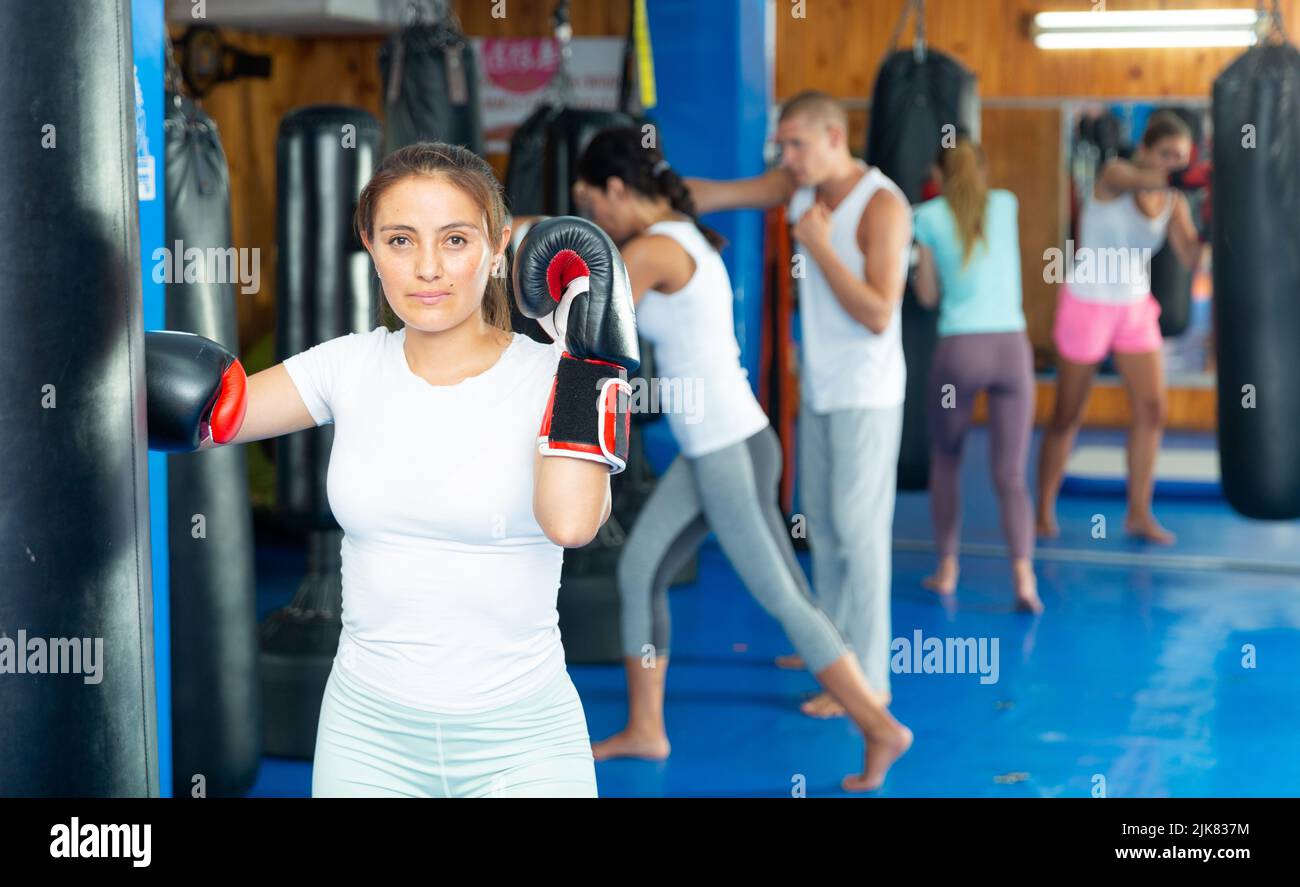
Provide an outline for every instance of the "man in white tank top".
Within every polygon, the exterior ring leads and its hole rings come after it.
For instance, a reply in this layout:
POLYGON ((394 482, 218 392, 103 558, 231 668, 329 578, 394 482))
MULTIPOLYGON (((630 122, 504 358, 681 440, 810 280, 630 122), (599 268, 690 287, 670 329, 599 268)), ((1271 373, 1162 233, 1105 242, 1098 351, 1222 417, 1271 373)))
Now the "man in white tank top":
MULTIPOLYGON (((822 93, 810 92, 793 97, 783 108, 775 137, 782 150, 781 166, 753 179, 725 182, 687 179, 700 213, 734 208, 787 206, 798 245, 792 272, 798 280, 802 337, 799 460, 800 490, 813 558, 813 585, 820 603, 857 656, 872 689, 885 701, 889 698, 890 601, 892 528, 906 374, 901 337, 901 306, 912 239, 911 209, 900 189, 879 170, 857 161, 848 150, 847 119, 837 101, 822 93)), ((825 716, 843 713, 836 700, 824 695, 804 705, 809 714, 825 716)))

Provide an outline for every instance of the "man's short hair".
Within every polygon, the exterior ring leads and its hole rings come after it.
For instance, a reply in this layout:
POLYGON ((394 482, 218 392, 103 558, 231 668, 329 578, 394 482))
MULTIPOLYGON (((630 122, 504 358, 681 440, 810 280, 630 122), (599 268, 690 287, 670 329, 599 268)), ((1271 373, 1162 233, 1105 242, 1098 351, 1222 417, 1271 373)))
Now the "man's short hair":
POLYGON ((797 115, 802 115, 812 120, 828 125, 836 125, 847 133, 848 127, 847 115, 839 102, 827 93, 815 90, 807 90, 797 94, 783 104, 779 119, 782 122, 797 115))

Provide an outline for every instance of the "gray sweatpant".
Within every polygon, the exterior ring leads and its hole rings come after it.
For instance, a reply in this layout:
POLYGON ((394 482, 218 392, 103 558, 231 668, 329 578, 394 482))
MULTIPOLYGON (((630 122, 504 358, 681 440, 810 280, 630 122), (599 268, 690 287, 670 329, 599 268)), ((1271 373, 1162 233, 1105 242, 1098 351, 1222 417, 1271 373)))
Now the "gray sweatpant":
POLYGON ((890 691, 891 599, 891 556, 898 456, 901 439, 903 408, 837 410, 821 415, 804 406, 799 413, 799 471, 802 509, 806 517, 816 599, 859 660, 869 686, 878 693, 890 691))
POLYGON ((670 622, 666 591, 670 582, 712 529, 728 559, 756 601, 782 625, 788 637, 813 673, 819 672, 848 652, 831 621, 813 602, 805 576, 796 559, 787 527, 777 503, 782 451, 774 430, 768 426, 744 441, 691 460, 679 455, 659 480, 624 545, 618 569, 621 604, 623 653, 627 657, 666 656, 669 650, 670 622))

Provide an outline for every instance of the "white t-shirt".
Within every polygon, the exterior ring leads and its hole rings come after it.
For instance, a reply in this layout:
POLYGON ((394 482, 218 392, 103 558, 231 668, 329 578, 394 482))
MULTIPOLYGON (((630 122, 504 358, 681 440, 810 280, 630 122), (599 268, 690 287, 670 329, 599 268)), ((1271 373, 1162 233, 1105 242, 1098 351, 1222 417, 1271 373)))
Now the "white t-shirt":
POLYGON ((1148 217, 1138 206, 1135 193, 1128 192, 1110 200, 1101 201, 1090 195, 1081 209, 1075 273, 1067 285, 1071 294, 1084 301, 1121 305, 1143 300, 1151 293, 1150 270, 1151 257, 1164 245, 1176 198, 1173 194, 1167 195, 1162 212, 1155 218, 1148 217), (1083 264, 1085 256, 1091 264, 1083 264))
POLYGON ((636 308, 638 332, 655 345, 655 371, 660 410, 664 411, 684 455, 693 459, 743 441, 770 424, 750 387, 745 369, 740 365, 740 349, 736 339, 733 308, 734 297, 724 262, 692 221, 662 221, 649 226, 647 233, 668 236, 678 242, 695 261, 695 271, 685 286, 669 295, 648 289, 636 308))
MULTIPOLYGON (((883 333, 875 334, 845 311, 815 260, 796 242, 805 275, 798 283, 802 338, 800 359, 803 397, 815 413, 826 413, 834 410, 896 407, 904 402, 906 371, 901 334, 901 299, 883 333)), ((864 279, 865 259, 857 240, 857 228, 870 199, 881 189, 890 190, 908 208, 910 225, 910 205, 898 186, 880 171, 858 161, 865 174, 831 213, 831 242, 836 255, 856 278, 864 279)), ((795 192, 788 206, 788 220, 793 225, 816 200, 815 188, 806 185, 795 192)), ((906 280, 910 240, 903 252, 899 278, 906 280)))
POLYGON ((516 702, 549 683, 565 666, 556 606, 564 550, 546 538, 532 511, 536 440, 561 352, 517 333, 496 365, 453 386, 433 386, 410 370, 403 348, 405 333, 379 327, 368 333, 342 335, 283 362, 317 424, 336 424, 326 484, 330 506, 345 535, 342 545, 343 629, 334 665, 380 694, 410 706, 443 713, 476 713, 516 702))

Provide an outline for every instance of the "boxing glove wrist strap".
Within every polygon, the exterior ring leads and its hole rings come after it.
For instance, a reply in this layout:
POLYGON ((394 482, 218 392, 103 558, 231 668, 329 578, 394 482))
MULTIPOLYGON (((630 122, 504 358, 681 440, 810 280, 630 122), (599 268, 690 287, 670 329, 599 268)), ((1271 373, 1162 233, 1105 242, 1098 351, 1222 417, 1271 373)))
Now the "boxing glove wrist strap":
POLYGON ((626 466, 629 436, 629 400, 631 389, 625 368, 608 362, 574 358, 566 352, 561 357, 538 438, 539 448, 543 455, 586 459, 606 464, 613 475, 622 472, 626 466))

